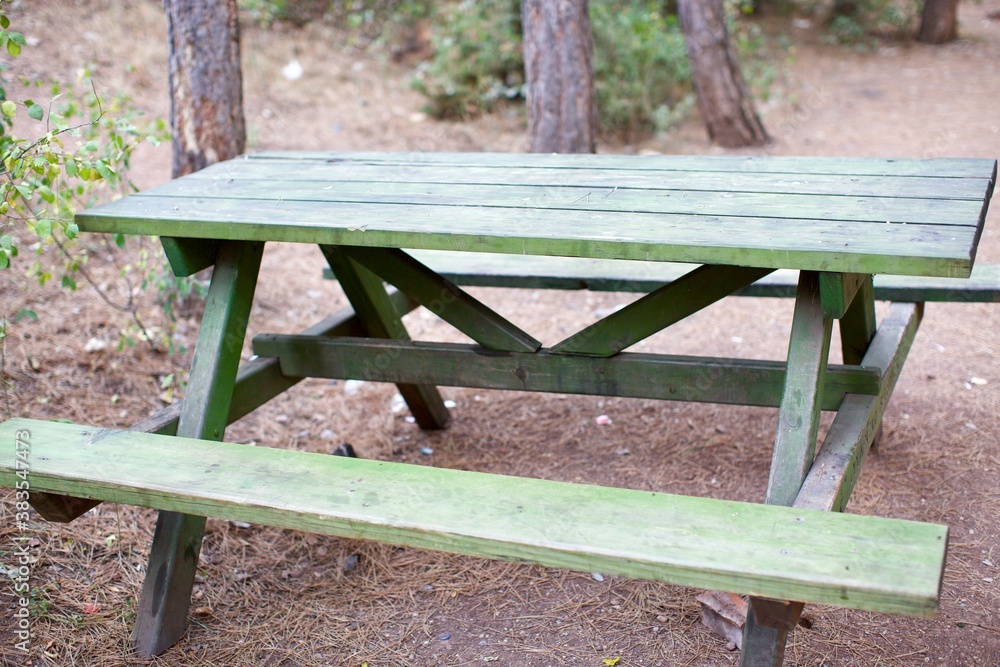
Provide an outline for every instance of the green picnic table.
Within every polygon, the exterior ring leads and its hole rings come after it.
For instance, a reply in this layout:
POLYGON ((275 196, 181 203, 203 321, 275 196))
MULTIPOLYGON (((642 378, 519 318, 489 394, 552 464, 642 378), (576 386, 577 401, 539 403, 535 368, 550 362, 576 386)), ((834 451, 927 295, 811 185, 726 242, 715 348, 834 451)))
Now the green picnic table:
MULTIPOLYGON (((185 399, 126 432, 13 418, 0 426, 0 434, 31 432, 33 504, 45 517, 68 521, 102 500, 161 509, 133 638, 140 655, 157 655, 182 637, 205 521, 213 516, 462 553, 711 588, 750 596, 741 665, 778 665, 803 603, 823 603, 882 612, 932 616, 937 606, 947 544, 946 526, 843 513, 916 332, 926 299, 962 300, 964 280, 970 277, 998 167, 993 160, 751 157, 267 152, 235 159, 77 215, 81 231, 159 235, 175 273, 182 276, 215 265, 185 399), (436 385, 637 397, 778 407, 778 415, 766 504, 740 503, 220 443, 227 425, 306 377, 353 378, 396 383, 421 428, 443 428, 449 419, 436 385), (643 284, 643 297, 548 348, 444 276, 456 259, 466 274, 493 274, 510 259, 503 283, 546 284, 545 266, 558 266, 563 287, 572 266, 602 267, 603 290, 643 284), (627 352, 628 347, 723 298, 764 284, 779 270, 795 300, 787 359, 770 361, 627 352), (352 306, 299 334, 265 334, 254 338, 255 359, 238 368, 264 244, 270 240, 318 245, 352 306), (410 341, 400 314, 423 305, 474 341, 471 345, 410 341), (896 284, 887 314, 876 322, 876 275, 896 284), (828 364, 833 321, 840 321, 843 364, 828 364), (827 436, 817 444, 820 411, 837 413, 827 436)), ((1000 280, 978 274, 979 294, 1000 295, 1000 280)), ((0 483, 14 487, 16 466, 3 465, 0 483)))

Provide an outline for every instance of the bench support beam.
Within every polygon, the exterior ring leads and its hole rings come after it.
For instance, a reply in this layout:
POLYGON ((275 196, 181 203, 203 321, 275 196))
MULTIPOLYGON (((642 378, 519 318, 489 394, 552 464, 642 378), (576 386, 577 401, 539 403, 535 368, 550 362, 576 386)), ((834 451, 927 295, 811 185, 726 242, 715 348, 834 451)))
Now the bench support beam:
MULTIPOLYGON (((380 278, 335 246, 320 245, 320 249, 337 277, 344 291, 369 337, 409 341, 409 336, 396 309, 390 301, 380 278)), ((428 384, 398 384, 397 388, 409 407, 418 425, 423 429, 431 430, 444 428, 449 420, 449 414, 436 387, 428 384)))
POLYGON ((375 274, 408 294, 416 301, 487 349, 516 352, 535 352, 542 344, 454 284, 440 276, 406 253, 399 249, 350 246, 343 246, 340 251, 375 274))
MULTIPOLYGON (((304 376, 400 383, 422 380, 438 385, 512 390, 597 395, 774 407, 779 406, 786 365, 780 361, 723 359, 642 353, 624 353, 608 358, 554 354, 544 349, 536 353, 497 353, 469 344, 393 341, 359 338, 324 338, 306 335, 260 334, 254 338, 254 352, 262 357, 277 357, 283 374, 294 377, 304 376)), ((830 411, 837 410, 846 394, 874 394, 882 384, 877 370, 854 366, 832 366, 824 378, 821 408, 830 411)))
MULTIPOLYGON (((823 307, 819 274, 803 270, 800 274, 788 351, 788 368, 778 416, 778 424, 766 497, 766 504, 792 506, 814 458, 824 382, 827 368, 833 320, 823 307)), ((782 664, 788 631, 787 627, 769 627, 761 623, 754 613, 749 613, 744 630, 740 667, 776 667, 782 664)), ((751 597, 750 608, 770 609, 773 604, 751 597)))
POLYGON ((706 265, 693 270, 674 281, 661 287, 550 348, 553 353, 608 357, 612 356, 642 340, 770 274, 774 270, 723 265, 706 265))
MULTIPOLYGON (((227 424, 231 399, 256 284, 263 247, 261 242, 222 242, 206 303, 206 308, 192 364, 187 399, 177 426, 178 436, 221 441, 227 424)), ((206 517, 166 511, 159 515, 131 642, 139 655, 146 658, 159 654, 177 642, 185 632, 190 599, 206 517)))

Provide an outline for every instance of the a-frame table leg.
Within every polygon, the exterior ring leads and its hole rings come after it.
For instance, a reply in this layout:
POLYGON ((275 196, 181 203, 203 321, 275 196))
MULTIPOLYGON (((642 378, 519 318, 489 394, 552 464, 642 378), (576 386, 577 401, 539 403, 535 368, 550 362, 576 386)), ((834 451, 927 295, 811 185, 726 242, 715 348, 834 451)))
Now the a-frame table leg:
MULTIPOLYGON (((864 357, 876 332, 877 325, 874 301, 873 277, 869 276, 866 282, 860 287, 851 304, 839 322, 840 328, 843 364, 854 365, 861 364, 864 357)), ((883 429, 881 423, 870 447, 877 452, 879 444, 882 438, 883 429)))
MULTIPOLYGON (((379 277, 335 246, 320 245, 320 248, 354 310, 370 337, 401 340, 409 340, 409 336, 379 277)), ((397 388, 409 407, 418 425, 424 429, 441 429, 448 423, 449 414, 436 387, 430 385, 398 384, 397 388)))
MULTIPOLYGON (((187 394, 177 428, 177 436, 222 441, 227 420, 247 324, 257 280, 263 243, 233 241, 220 244, 190 374, 187 394)), ((143 658, 158 655, 178 641, 185 632, 190 599, 206 521, 205 517, 160 511, 158 518, 132 640, 136 652, 143 658)))
MULTIPOLYGON (((823 311, 820 296, 818 273, 803 271, 800 275, 789 345, 786 375, 779 415, 766 500, 768 504, 792 506, 815 455, 823 385, 829 352, 833 319, 823 311)), ((794 625, 795 610, 779 623, 769 617, 775 614, 763 613, 785 603, 777 601, 751 599, 744 635, 740 663, 741 667, 776 667, 782 664, 788 632, 794 625)))

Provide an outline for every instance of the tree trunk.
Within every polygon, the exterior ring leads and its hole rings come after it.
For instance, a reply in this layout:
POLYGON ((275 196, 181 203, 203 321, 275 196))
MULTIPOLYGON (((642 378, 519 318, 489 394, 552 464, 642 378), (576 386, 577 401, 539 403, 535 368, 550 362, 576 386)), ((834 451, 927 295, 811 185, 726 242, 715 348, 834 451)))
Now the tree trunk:
POLYGON ((921 18, 921 22, 917 40, 925 43, 938 44, 952 41, 957 38, 957 14, 958 0, 925 0, 921 18))
POLYGON ((531 152, 592 153, 596 150, 597 117, 592 64, 592 40, 587 0, 522 0, 523 45, 531 134, 531 152))
POLYGON ((679 0, 679 15, 685 38, 699 110, 706 125, 711 141, 725 147, 739 147, 763 145, 770 140, 757 114, 745 84, 732 46, 729 40, 724 17, 722 0, 679 0))
POLYGON ((164 0, 167 20, 169 79, 171 94, 171 128, 173 139, 173 176, 177 177, 203 168, 213 163, 237 156, 245 151, 246 134, 242 95, 242 83, 237 0, 164 0))

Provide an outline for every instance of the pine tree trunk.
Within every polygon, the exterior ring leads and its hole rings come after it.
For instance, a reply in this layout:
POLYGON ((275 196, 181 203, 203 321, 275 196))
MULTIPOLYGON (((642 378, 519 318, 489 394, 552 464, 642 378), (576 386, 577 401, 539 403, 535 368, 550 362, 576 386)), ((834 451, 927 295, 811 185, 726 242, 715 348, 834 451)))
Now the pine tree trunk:
POLYGON ((587 0, 522 0, 523 44, 531 134, 531 152, 592 153, 596 150, 597 117, 592 65, 592 41, 587 0))
POLYGON ((706 125, 711 141, 725 147, 739 147, 763 145, 770 140, 757 114, 745 84, 732 46, 729 40, 724 17, 722 0, 679 0, 679 15, 685 38, 699 110, 706 125))
POLYGON ((925 0, 918 37, 918 41, 926 43, 937 44, 953 41, 957 38, 957 14, 958 0, 925 0))
POLYGON ((164 0, 167 20, 169 80, 171 95, 171 129, 173 137, 173 176, 177 177, 203 168, 213 163, 234 157, 244 152, 246 139, 242 94, 242 83, 237 0, 164 0))

